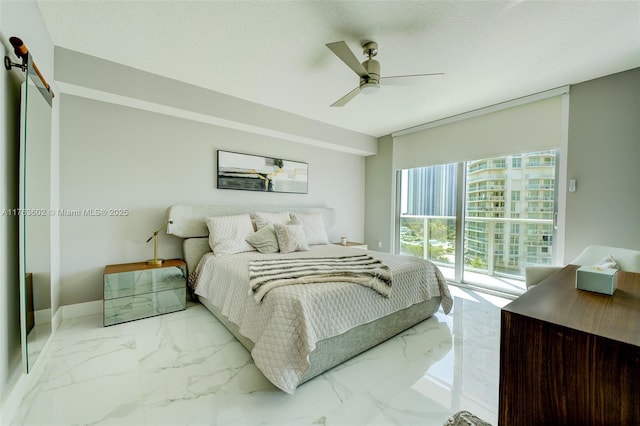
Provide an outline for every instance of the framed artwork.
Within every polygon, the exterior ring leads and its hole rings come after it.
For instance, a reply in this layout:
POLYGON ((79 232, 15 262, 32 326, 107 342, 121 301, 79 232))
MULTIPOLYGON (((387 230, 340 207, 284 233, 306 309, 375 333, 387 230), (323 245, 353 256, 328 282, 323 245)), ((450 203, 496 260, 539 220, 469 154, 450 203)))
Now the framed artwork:
POLYGON ((269 192, 292 193, 308 193, 308 164, 304 163, 277 158, 252 155, 219 150, 217 150, 217 189, 230 189, 269 192))

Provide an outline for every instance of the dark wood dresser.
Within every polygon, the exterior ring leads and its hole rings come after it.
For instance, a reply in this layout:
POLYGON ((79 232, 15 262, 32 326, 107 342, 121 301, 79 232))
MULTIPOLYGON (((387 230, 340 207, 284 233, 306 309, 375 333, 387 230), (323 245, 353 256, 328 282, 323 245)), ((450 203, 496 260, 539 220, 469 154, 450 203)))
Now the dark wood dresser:
POLYGON ((620 272, 616 291, 612 296, 575 289, 576 265, 568 265, 503 308, 501 312, 500 380, 499 387, 499 425, 623 425, 640 424, 640 274, 620 272))

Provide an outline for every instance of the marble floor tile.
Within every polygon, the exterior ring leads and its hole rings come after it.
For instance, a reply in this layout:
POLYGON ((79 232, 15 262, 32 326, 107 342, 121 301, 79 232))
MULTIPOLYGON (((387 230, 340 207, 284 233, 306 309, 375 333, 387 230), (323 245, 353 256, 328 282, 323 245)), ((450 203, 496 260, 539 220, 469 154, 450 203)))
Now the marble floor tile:
POLYGON ((63 321, 37 362, 45 364, 38 381, 31 384, 12 423, 18 425, 291 425, 440 425, 456 411, 467 410, 493 424, 497 424, 499 355, 500 309, 508 300, 451 286, 454 302, 453 312, 446 316, 441 312, 406 331, 302 385, 291 396, 277 389, 264 378, 243 346, 200 304, 189 304, 187 310, 109 327, 102 327, 102 316, 97 315, 63 321))

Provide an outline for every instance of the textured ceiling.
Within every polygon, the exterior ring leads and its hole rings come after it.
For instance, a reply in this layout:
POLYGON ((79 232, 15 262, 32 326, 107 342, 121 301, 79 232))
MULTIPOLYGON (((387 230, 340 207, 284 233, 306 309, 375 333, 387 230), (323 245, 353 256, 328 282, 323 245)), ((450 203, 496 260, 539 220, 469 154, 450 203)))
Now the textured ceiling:
POLYGON ((142 1, 38 1, 37 3, 55 45, 120 63, 373 136, 380 136, 405 128, 556 87, 579 82, 640 66, 640 2, 587 1, 464 1, 142 1), (360 95, 341 109, 328 106, 358 85, 358 77, 327 48, 324 43, 344 40, 360 59, 362 41, 376 40, 383 75, 443 72, 444 76, 403 79, 403 86, 383 86, 375 95, 360 95))

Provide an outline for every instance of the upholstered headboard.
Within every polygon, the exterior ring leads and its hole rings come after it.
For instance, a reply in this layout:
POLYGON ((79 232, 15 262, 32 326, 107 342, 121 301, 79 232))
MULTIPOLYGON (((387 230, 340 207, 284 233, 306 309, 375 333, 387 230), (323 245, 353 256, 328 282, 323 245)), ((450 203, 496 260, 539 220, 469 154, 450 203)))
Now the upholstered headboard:
POLYGON ((167 217, 171 224, 166 233, 184 238, 183 247, 184 257, 189 273, 194 271, 201 257, 211 250, 208 243, 208 229, 205 221, 205 217, 231 215, 247 213, 251 214, 257 212, 279 212, 284 211, 306 213, 321 213, 325 227, 329 230, 335 223, 335 212, 333 208, 319 207, 279 206, 227 206, 175 205, 168 208, 167 217))

